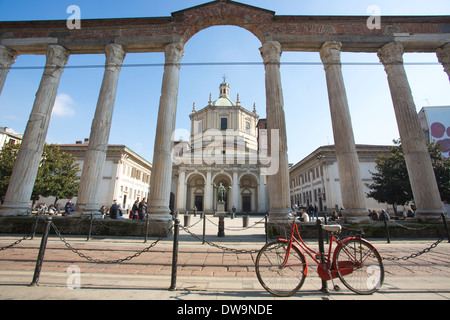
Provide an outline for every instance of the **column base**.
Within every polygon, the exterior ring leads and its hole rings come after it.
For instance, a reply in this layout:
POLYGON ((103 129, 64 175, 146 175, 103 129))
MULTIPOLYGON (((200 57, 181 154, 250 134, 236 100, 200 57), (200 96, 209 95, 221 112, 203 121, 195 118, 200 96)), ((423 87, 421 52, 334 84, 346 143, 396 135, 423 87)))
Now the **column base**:
POLYGON ((269 212, 268 223, 268 227, 267 231, 270 238, 275 238, 280 237, 287 238, 290 236, 290 232, 292 225, 293 220, 294 222, 294 217, 289 214, 291 208, 287 208, 283 209, 271 209, 269 212))
POLYGON ((426 223, 442 223, 442 213, 444 213, 444 209, 417 209, 415 213, 416 213, 416 217, 418 218, 419 222, 426 223))
POLYGON ((12 204, 5 202, 0 208, 0 216, 27 216, 31 215, 32 209, 29 203, 16 203, 12 204))
POLYGON ((171 213, 161 214, 148 213, 148 235, 155 237, 164 237, 169 236, 173 232, 171 228, 173 224, 173 217, 169 214, 171 213))
POLYGON ((368 212, 365 208, 363 209, 344 209, 343 216, 346 223, 353 224, 363 224, 370 223, 370 217, 368 216, 368 212))

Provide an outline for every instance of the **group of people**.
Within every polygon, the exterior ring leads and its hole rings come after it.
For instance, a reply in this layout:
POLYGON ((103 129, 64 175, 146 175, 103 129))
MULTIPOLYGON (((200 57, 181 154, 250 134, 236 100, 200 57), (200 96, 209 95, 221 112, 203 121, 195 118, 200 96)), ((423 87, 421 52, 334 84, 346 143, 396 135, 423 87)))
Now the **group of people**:
POLYGON ((390 219, 390 215, 385 210, 381 210, 381 211, 379 214, 377 210, 370 210, 369 208, 369 217, 374 221, 385 221, 383 220, 389 221, 390 219))
MULTIPOLYGON (((129 213, 129 219, 134 220, 144 220, 147 210, 146 198, 143 198, 142 201, 136 200, 133 205, 129 213)), ((118 204, 117 200, 113 200, 113 204, 110 206, 109 210, 106 210, 105 206, 101 206, 100 212, 105 215, 109 215, 109 219, 125 219, 121 206, 118 204)))
MULTIPOLYGON (((318 209, 316 204, 314 203, 315 204, 310 204, 306 209, 306 210, 301 209, 296 205, 294 205, 294 210, 295 216, 299 217, 299 220, 304 222, 315 221, 319 218, 318 215, 318 209)), ((335 210, 334 209, 330 218, 329 216, 329 220, 335 221, 342 217, 343 208, 339 209, 339 213, 335 210)))

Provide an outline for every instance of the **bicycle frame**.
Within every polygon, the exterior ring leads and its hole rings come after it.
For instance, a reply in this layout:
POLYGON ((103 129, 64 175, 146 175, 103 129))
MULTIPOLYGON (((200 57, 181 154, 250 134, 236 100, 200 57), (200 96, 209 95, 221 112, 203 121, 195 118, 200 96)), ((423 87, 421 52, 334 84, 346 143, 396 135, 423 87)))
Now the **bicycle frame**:
MULTIPOLYGON (((338 246, 342 246, 342 242, 332 234, 331 235, 327 254, 322 254, 314 250, 307 246, 300 235, 297 225, 294 220, 289 240, 279 238, 279 241, 284 241, 288 243, 288 246, 284 260, 281 266, 286 267, 298 266, 299 264, 288 265, 289 257, 292 245, 296 246, 301 252, 306 252, 318 266, 318 274, 322 280, 329 280, 338 277, 338 272, 334 263, 337 246, 334 250, 333 259, 330 259, 334 240, 338 246), (325 265, 320 261, 323 256, 325 259, 325 265), (294 233, 298 235, 298 240, 295 238, 294 233)), ((354 267, 350 260, 349 266, 346 268, 345 262, 339 265, 340 267, 345 269, 345 274, 353 273, 354 267)), ((308 264, 305 258, 305 268, 304 275, 308 276, 308 264)), ((351 256, 347 250, 347 255, 351 256)), ((343 269, 341 269, 341 274, 343 273, 343 269)))

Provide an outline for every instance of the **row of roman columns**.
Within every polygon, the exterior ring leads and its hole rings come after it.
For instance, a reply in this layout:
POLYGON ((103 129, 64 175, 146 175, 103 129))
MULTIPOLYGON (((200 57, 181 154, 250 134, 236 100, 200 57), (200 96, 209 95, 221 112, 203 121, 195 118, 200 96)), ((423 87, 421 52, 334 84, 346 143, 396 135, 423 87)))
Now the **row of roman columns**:
MULTIPOLYGON (((378 55, 386 71, 418 214, 423 220, 431 222, 438 220, 443 209, 431 162, 420 126, 412 95, 403 64, 403 45, 395 41, 379 48, 378 55)), ((69 52, 63 46, 49 45, 47 53, 46 65, 7 191, 4 204, 0 210, 0 215, 28 215, 30 211, 30 200, 61 76, 69 57, 69 52)), ((327 42, 320 48, 320 54, 325 70, 343 201, 345 220, 351 223, 367 223, 367 212, 349 110, 340 62, 341 42, 327 42)), ((177 43, 165 46, 165 63, 158 116, 148 210, 151 223, 161 227, 161 233, 171 224, 169 207, 172 166, 172 133, 175 127, 180 65, 184 52, 184 45, 177 43)), ((92 127, 80 183, 76 211, 82 213, 98 210, 100 186, 105 161, 119 74, 126 54, 120 45, 110 44, 105 47, 106 59, 105 70, 92 127)), ((285 220, 290 207, 287 138, 280 70, 281 46, 279 42, 269 41, 263 44, 260 50, 265 65, 266 105, 268 132, 274 129, 279 130, 279 150, 273 150, 269 147, 269 152, 279 152, 279 170, 268 178, 270 218, 273 222, 285 220)), ((14 62, 17 54, 12 50, 0 45, 0 94, 10 67, 14 62)), ((450 43, 437 50, 437 56, 450 78, 450 43)))

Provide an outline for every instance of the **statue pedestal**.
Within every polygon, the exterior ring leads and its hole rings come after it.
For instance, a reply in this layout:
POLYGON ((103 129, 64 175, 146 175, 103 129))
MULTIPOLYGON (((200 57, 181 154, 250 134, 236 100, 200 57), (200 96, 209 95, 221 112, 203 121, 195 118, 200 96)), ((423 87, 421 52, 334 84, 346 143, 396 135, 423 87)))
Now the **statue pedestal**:
POLYGON ((224 229, 224 217, 227 213, 225 211, 225 203, 218 203, 217 205, 217 209, 214 215, 215 217, 219 217, 218 230, 218 237, 223 237, 225 236, 224 229))

